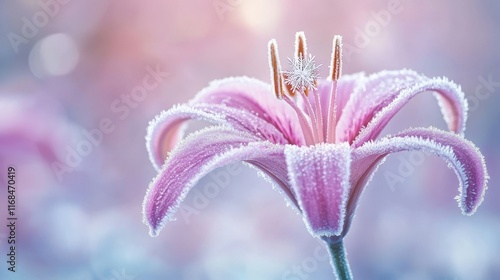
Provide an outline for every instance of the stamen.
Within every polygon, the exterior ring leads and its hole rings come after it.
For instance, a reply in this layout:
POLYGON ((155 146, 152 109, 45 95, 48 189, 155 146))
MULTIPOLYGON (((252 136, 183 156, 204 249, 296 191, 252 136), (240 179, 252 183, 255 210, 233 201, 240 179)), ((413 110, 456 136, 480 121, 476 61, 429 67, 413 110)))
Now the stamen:
POLYGON ((271 70, 271 78, 275 94, 278 99, 284 99, 293 109, 296 113, 305 138, 306 145, 311 145, 321 142, 329 142, 331 143, 335 141, 336 112, 336 106, 337 82, 340 77, 342 68, 341 62, 342 54, 342 38, 339 36, 334 36, 331 69, 329 79, 333 80, 328 109, 328 116, 324 120, 321 104, 321 97, 317 90, 318 82, 317 83, 318 75, 317 71, 320 66, 315 65, 313 56, 307 54, 307 46, 305 36, 303 32, 297 32, 295 38, 295 54, 294 59, 289 59, 291 70, 282 72, 278 52, 277 42, 274 40, 269 41, 269 63, 271 70), (298 94, 302 98, 304 107, 302 109, 296 104, 297 100, 290 98, 298 94), (309 94, 312 90, 314 98, 310 99, 309 94), (324 127, 325 121, 327 125, 324 127))
POLYGON ((330 79, 334 81, 338 80, 340 77, 342 69, 342 37, 338 35, 336 35, 333 40, 333 44, 332 59, 330 69, 330 79))
MULTIPOLYGON (((304 112, 296 105, 294 101, 284 94, 283 85, 283 81, 284 77, 288 78, 287 73, 282 73, 279 58, 277 43, 273 38, 268 44, 269 52, 269 63, 271 71, 271 78, 273 86, 274 91, 278 99, 283 99, 293 108, 297 115, 299 120, 300 125, 302 129, 306 143, 306 145, 310 145, 314 144, 314 138, 311 125, 311 120, 307 118, 304 112)), ((294 90, 292 85, 288 84, 285 87, 292 97, 294 94, 294 90)))
POLYGON ((317 80, 314 80, 313 92, 314 98, 315 111, 316 119, 316 130, 318 138, 318 142, 323 142, 325 141, 323 127, 323 115, 321 105, 321 100, 319 92, 315 89, 317 89, 317 80))
POLYGON ((318 138, 320 142, 324 142, 325 141, 323 127, 323 115, 320 100, 320 95, 318 91, 314 90, 314 98, 316 117, 316 124, 317 124, 316 128, 318 132, 318 138))
POLYGON ((271 70, 271 79, 273 86, 274 91, 278 99, 282 99, 282 98, 284 94, 282 86, 283 82, 281 72, 281 68, 279 60, 278 50, 277 43, 273 38, 269 43, 268 45, 269 51, 269 62, 271 70))
POLYGON ((308 119, 304 113, 295 103, 291 98, 285 95, 284 94, 283 98, 292 108, 296 113, 299 121, 299 123, 302 129, 305 140, 307 146, 313 145, 315 143, 314 141, 314 137, 312 131, 313 130, 311 124, 310 119, 308 119))
POLYGON ((297 59, 301 58, 303 59, 305 58, 307 53, 307 49, 306 40, 304 32, 297 32, 296 34, 295 47, 295 51, 296 55, 295 58, 297 59))
POLYGON ((314 140, 316 143, 319 142, 320 138, 319 137, 319 133, 317 129, 317 122, 316 113, 313 108, 308 96, 304 93, 301 93, 301 96, 305 105, 306 113, 310 118, 311 122, 311 127, 313 134, 314 140))
POLYGON ((294 97, 295 95, 295 91, 292 89, 292 85, 286 82, 288 79, 289 79, 287 74, 286 73, 282 73, 282 79, 285 81, 284 85, 285 84, 286 93, 290 96, 294 97))
POLYGON ((341 75, 342 67, 342 36, 335 35, 333 41, 333 45, 331 67, 330 65, 331 72, 329 77, 332 81, 332 85, 329 103, 328 110, 327 132, 326 139, 327 143, 335 143, 335 135, 337 119, 336 120, 337 110, 336 102, 337 98, 337 83, 341 75))

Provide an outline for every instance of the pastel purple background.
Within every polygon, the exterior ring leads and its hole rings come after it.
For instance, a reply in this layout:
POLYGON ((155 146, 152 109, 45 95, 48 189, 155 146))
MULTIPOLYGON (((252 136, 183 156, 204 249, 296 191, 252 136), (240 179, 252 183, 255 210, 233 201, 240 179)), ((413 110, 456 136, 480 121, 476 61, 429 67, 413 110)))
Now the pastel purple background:
MULTIPOLYGON (((485 155, 491 178, 485 201, 473 217, 463 217, 453 198, 457 193, 458 182, 453 172, 436 157, 405 153, 391 156, 380 169, 363 196, 346 243, 354 276, 358 279, 500 279, 500 230, 497 179, 500 151, 498 144, 500 76, 500 1, 481 1, 351 1, 231 0, 189 1, 74 0, 59 4, 47 23, 14 48, 8 37, 12 32, 22 36, 23 16, 32 22, 33 15, 45 12, 37 1, 0 1, 0 176, 1 180, 0 279, 97 279, 101 280, 148 279, 334 279, 322 245, 310 236, 299 215, 286 206, 282 197, 252 170, 241 165, 236 166, 237 174, 188 220, 179 214, 177 221, 166 226, 158 238, 151 238, 142 222, 141 206, 146 189, 155 172, 147 157, 144 138, 148 121, 162 110, 189 99, 212 80, 229 76, 248 75, 268 82, 267 41, 272 38, 278 39, 283 62, 292 52, 295 31, 305 31, 310 51, 322 65, 321 74, 326 75, 333 35, 342 34, 346 45, 359 47, 355 54, 345 50, 344 73, 365 72, 370 73, 386 69, 410 68, 430 76, 446 76, 461 85, 471 105, 466 137, 474 142, 485 155), (55 155, 63 158, 85 139, 81 130, 95 130, 106 117, 115 127, 69 172, 59 180, 50 165, 55 161, 40 142, 54 147, 55 155), (6 171, 9 164, 17 168, 17 273, 8 272, 6 262, 6 171), (158 68, 169 74, 140 101, 119 114, 112 104, 123 106, 122 95, 128 95, 148 74, 147 67, 158 68), (385 179, 389 171, 403 179, 393 184, 385 179), (396 12, 381 22, 380 11, 393 11, 396 4, 396 12), (498 83, 489 89, 481 84, 485 79, 498 83), (2 139, 17 129, 19 139, 2 139), (227 10, 217 12, 213 4, 226 5, 227 10), (363 43, 359 34, 364 30, 370 34, 363 43)), ((389 125, 387 134, 411 126, 446 127, 432 94, 422 94, 413 100, 389 125)), ((214 175, 229 174, 223 167, 200 182, 196 189, 202 193, 218 182, 214 175)), ((192 207, 197 195, 195 191, 187 197, 186 204, 192 207)))

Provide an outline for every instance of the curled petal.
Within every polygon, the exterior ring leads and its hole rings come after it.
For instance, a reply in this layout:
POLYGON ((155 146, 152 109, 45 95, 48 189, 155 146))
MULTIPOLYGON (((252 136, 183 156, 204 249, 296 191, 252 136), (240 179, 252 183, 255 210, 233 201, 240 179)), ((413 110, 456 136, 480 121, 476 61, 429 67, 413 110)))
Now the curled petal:
POLYGON ((461 89, 452 82, 442 78, 434 78, 416 85, 410 88, 404 90, 384 108, 380 110, 365 128, 361 130, 359 135, 354 142, 355 146, 360 145, 365 142, 376 138, 390 120, 408 101, 419 93, 427 91, 434 91, 441 107, 442 112, 450 130, 463 135, 465 128, 465 123, 467 116, 467 102, 461 89))
POLYGON ((286 143, 302 145, 304 141, 295 113, 283 102, 279 102, 272 93, 269 85, 254 79, 242 77, 217 80, 204 89, 192 100, 188 104, 175 106, 169 110, 163 112, 150 122, 147 133, 146 141, 151 161, 157 170, 162 165, 168 152, 183 138, 187 120, 194 119, 206 121, 216 124, 230 125, 236 129, 250 132, 274 143, 286 143))
POLYGON ((343 229, 346 212, 346 205, 349 191, 350 165, 350 146, 346 143, 339 144, 319 144, 315 146, 301 147, 286 145, 285 152, 291 186, 296 196, 306 224, 308 228, 314 236, 328 237, 340 235, 343 229))
MULTIPOLYGON (((278 145, 265 141, 261 141, 252 135, 226 127, 210 127, 192 134, 182 141, 171 153, 156 178, 151 182, 144 201, 143 208, 144 221, 150 228, 150 234, 155 237, 167 221, 171 220, 189 191, 201 178, 216 168, 238 161, 248 160, 260 163, 265 158, 263 165, 267 166, 271 161, 284 162, 283 145, 278 145)), ((283 191, 292 197, 290 190, 284 186, 283 191)), ((284 176, 277 174, 278 179, 284 176)), ((276 168, 275 172, 280 171, 276 168)))
POLYGON ((367 125, 370 120, 375 116, 376 112, 380 110, 390 102, 390 100, 396 97, 398 92, 413 85, 424 78, 413 71, 406 70, 400 71, 384 71, 377 73, 358 79, 352 93, 346 102, 338 121, 336 133, 337 142, 347 141, 351 143, 356 137, 362 127, 367 125))
POLYGON ((350 141, 356 148, 368 141, 376 138, 394 115, 417 94, 427 91, 434 91, 446 122, 450 130, 462 134, 465 129, 465 123, 467 116, 467 103, 463 93, 457 85, 444 78, 428 78, 410 70, 401 71, 384 71, 371 76, 357 87, 352 97, 348 102, 337 127, 337 141, 350 141), (367 98, 368 93, 370 98, 367 98))
POLYGON ((262 140, 267 140, 273 143, 278 143, 285 144, 289 142, 280 130, 258 117, 246 111, 229 107, 225 105, 203 104, 197 104, 193 105, 181 105, 175 106, 169 110, 163 112, 159 115, 149 124, 146 137, 146 146, 153 166, 158 170, 164 162, 167 155, 183 137, 186 121, 192 119, 203 120, 214 124, 225 125, 229 126, 237 130, 250 133, 262 140))
MULTIPOLYGON (((463 214, 472 215, 483 200, 485 192, 487 188, 488 175, 484 158, 477 148, 473 143, 456 134, 432 128, 418 128, 405 131, 394 136, 390 136, 374 142, 369 142, 354 150, 353 155, 353 170, 351 181, 360 194, 366 180, 370 175, 362 170, 370 170, 369 166, 374 166, 383 158, 390 153, 402 151, 407 151, 420 150, 434 154, 445 160, 448 164, 455 172, 459 181, 459 195, 457 199, 463 214)), ((357 196, 352 196, 350 203, 351 210, 355 207, 357 196)))

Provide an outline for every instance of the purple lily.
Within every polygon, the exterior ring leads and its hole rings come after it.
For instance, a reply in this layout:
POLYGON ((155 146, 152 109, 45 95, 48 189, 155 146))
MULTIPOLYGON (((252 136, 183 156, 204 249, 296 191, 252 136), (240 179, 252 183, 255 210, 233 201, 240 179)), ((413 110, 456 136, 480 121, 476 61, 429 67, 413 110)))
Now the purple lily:
POLYGON ((342 240, 348 231, 361 194, 375 171, 389 153, 420 150, 435 154, 445 160, 455 172, 459 181, 459 195, 457 199, 463 214, 472 215, 483 200, 488 178, 484 158, 474 144, 463 138, 467 113, 467 103, 460 88, 445 78, 429 78, 410 70, 386 71, 367 76, 362 73, 341 76, 342 45, 340 36, 334 36, 332 59, 328 79, 319 79, 313 56, 307 55, 305 36, 300 32, 296 34, 295 57, 290 60, 291 70, 282 72, 275 39, 269 42, 269 57, 272 86, 247 77, 229 78, 213 82, 187 104, 179 105, 163 112, 150 123, 147 134, 147 146, 153 165, 160 171, 149 186, 143 205, 144 221, 150 228, 150 234, 155 237, 167 221, 171 220, 189 191, 204 175, 219 167, 238 161, 243 161, 253 166, 265 175, 303 215, 304 222, 313 236, 322 238, 329 246, 335 273, 339 279, 352 279, 342 240), (414 96, 427 91, 434 92, 451 133, 432 128, 415 128, 376 140, 382 130, 395 114, 414 96), (183 139, 186 121, 191 119, 209 121, 215 125, 195 132, 183 139))

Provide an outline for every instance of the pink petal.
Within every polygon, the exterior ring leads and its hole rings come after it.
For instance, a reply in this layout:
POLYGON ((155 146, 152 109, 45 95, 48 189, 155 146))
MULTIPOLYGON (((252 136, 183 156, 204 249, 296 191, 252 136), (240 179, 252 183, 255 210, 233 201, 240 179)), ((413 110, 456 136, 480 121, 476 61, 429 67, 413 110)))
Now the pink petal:
POLYGON ((445 119, 450 129, 459 133, 463 133, 465 126, 467 103, 463 93, 457 85, 443 78, 436 78, 430 79, 408 70, 400 71, 384 71, 371 76, 357 87, 352 97, 348 102, 337 127, 337 141, 348 141, 357 147, 367 141, 375 139, 390 120, 408 101, 419 93, 427 91, 435 91, 445 119))
POLYGON ((284 102, 280 102, 270 90, 270 86, 257 80, 244 77, 219 80, 213 82, 186 105, 176 106, 169 110, 163 112, 150 123, 146 139, 151 161, 157 169, 163 164, 166 154, 173 149, 178 142, 182 139, 184 134, 185 122, 191 119, 203 120, 216 124, 226 124, 238 129, 258 134, 264 139, 276 143, 286 143, 302 145, 304 141, 295 113, 284 102))
MULTIPOLYGON (((260 140, 252 135, 226 127, 210 127, 192 134, 180 143, 173 151, 155 179, 151 182, 143 204, 144 221, 150 228, 150 234, 155 237, 167 221, 171 220, 189 191, 202 177, 216 168, 238 161, 247 160, 261 163, 265 166, 279 166, 280 161, 284 166, 284 146, 260 140)), ((282 186, 286 195, 293 196, 287 186, 282 186)), ((279 168, 271 168, 269 172, 279 172, 279 168)), ((277 178, 283 178, 286 174, 275 174, 277 178)))
POLYGON ((185 122, 190 119, 196 119, 206 121, 215 124, 222 124, 227 125, 237 130, 251 133, 256 137, 262 140, 267 140, 273 143, 286 144, 290 142, 281 131, 271 124, 260 118, 243 110, 229 107, 225 105, 205 104, 197 104, 193 105, 181 105, 175 106, 169 110, 163 112, 154 119, 149 125, 146 137, 146 146, 150 156, 151 161, 158 171, 164 162, 167 155, 183 137, 185 122))
POLYGON ((346 143, 340 144, 319 144, 315 146, 303 147, 287 145, 285 149, 285 154, 289 173, 290 183, 296 195, 299 206, 303 213, 304 220, 311 233, 315 236, 329 237, 341 234, 343 227, 346 213, 345 209, 349 191, 350 163, 350 146, 346 143))
POLYGON ((302 145, 304 141, 303 134, 296 115, 292 108, 285 102, 276 98, 275 94, 271 91, 271 85, 255 79, 246 77, 232 77, 211 82, 210 86, 201 91, 192 101, 190 104, 202 103, 211 104, 222 104, 232 108, 244 110, 264 120, 268 123, 273 125, 285 135, 285 138, 290 140, 290 144, 302 145))
MULTIPOLYGON (((365 74, 362 72, 353 74, 341 76, 338 81, 337 92, 336 104, 337 108, 337 114, 336 118, 339 120, 341 113, 346 105, 346 104, 358 83, 361 80, 365 79, 365 74)), ((321 103, 327 113, 328 100, 331 90, 331 81, 325 80, 319 81, 318 89, 321 93, 323 102, 321 103)))
POLYGON ((361 128, 367 124, 372 119, 376 112, 388 104, 391 100, 383 102, 385 99, 392 98, 400 91, 405 88, 410 87, 420 80, 420 76, 412 71, 405 70, 401 71, 384 71, 373 74, 367 77, 362 77, 356 82, 356 86, 353 91, 344 108, 338 121, 336 134, 338 142, 348 141, 352 142, 359 132, 361 128))
POLYGON ((357 203, 359 196, 379 162, 387 155, 394 152, 419 150, 431 153, 440 157, 448 163, 449 167, 454 170, 459 181, 459 195, 457 199, 464 215, 472 215, 483 200, 487 186, 488 176, 484 159, 481 153, 473 143, 456 134, 432 128, 419 128, 407 130, 394 136, 387 137, 374 142, 368 142, 353 151, 353 158, 351 183, 354 187, 354 192, 351 196, 347 210, 353 213, 357 203))
POLYGON ((339 120, 340 116, 352 94, 359 81, 365 79, 365 74, 362 72, 350 75, 343 75, 339 80, 338 84, 336 104, 337 106, 337 120, 339 120))
POLYGON ((467 116, 467 103, 465 99, 464 94, 456 84, 443 78, 434 78, 407 89, 400 92, 399 96, 392 100, 390 104, 378 112, 376 116, 367 124, 366 128, 362 129, 355 141, 353 145, 358 146, 367 141, 375 139, 380 133, 390 120, 408 101, 419 93, 427 91, 434 91, 446 121, 450 130, 463 135, 465 128, 465 123, 467 116))

